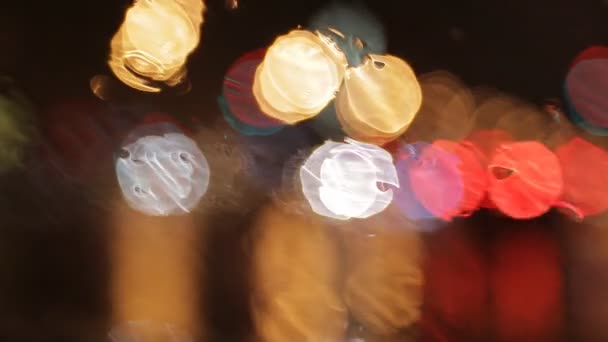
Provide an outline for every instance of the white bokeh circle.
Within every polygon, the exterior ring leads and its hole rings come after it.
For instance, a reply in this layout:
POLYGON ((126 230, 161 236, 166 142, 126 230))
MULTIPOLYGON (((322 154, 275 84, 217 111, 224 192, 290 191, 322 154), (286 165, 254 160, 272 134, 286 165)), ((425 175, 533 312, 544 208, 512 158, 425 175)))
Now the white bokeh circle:
POLYGON ((209 166, 207 160, 194 141, 181 133, 167 133, 163 135, 150 135, 142 137, 123 147, 124 155, 116 160, 116 172, 118 180, 124 199, 132 208, 149 215, 158 216, 163 216, 189 213, 194 209, 208 188, 210 175, 209 166))
POLYGON ((353 218, 366 218, 382 212, 391 202, 393 197, 392 189, 381 190, 377 184, 385 184, 395 187, 399 187, 396 169, 391 155, 382 148, 350 139, 346 139, 345 143, 328 141, 313 152, 300 169, 300 179, 304 195, 315 213, 324 216, 342 220, 353 218))

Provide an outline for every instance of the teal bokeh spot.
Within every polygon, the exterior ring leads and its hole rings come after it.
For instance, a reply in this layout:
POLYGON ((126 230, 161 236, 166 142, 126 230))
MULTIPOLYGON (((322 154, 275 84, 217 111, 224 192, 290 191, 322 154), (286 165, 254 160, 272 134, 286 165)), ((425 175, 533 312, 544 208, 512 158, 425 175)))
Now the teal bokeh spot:
POLYGON ((361 64, 364 60, 366 55, 370 53, 379 54, 385 54, 387 51, 387 41, 383 26, 380 20, 374 16, 363 2, 357 2, 335 1, 323 8, 312 18, 309 24, 309 28, 313 31, 317 30, 330 37, 345 54, 351 67, 355 67, 361 64), (337 30, 344 36, 342 37, 333 33, 332 30, 337 30))

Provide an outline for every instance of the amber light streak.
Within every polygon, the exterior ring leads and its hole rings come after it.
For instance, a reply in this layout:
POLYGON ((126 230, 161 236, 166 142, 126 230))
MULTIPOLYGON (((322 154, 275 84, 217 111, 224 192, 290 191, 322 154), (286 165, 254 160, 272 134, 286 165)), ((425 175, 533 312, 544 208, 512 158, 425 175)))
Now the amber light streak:
POLYGON ((196 249, 199 238, 192 215, 176 216, 169 218, 159 218, 142 215, 123 205, 117 205, 113 222, 112 259, 112 295, 113 319, 116 326, 135 321, 148 321, 160 324, 171 324, 195 336, 201 335, 198 311, 200 288, 198 273, 200 257, 196 249))
POLYGON ((346 308, 341 297, 339 247, 330 229, 313 215, 306 217, 297 215, 273 205, 264 209, 256 221, 253 236, 253 272, 254 286, 251 305, 256 332, 260 341, 269 342, 308 341, 343 341, 348 319, 346 308))
POLYGON ((413 224, 402 218, 396 207, 389 207, 386 211, 369 219, 352 222, 343 231, 346 266, 344 300, 352 316, 360 323, 375 334, 387 337, 394 335, 418 321, 423 300, 424 277, 422 267, 423 263, 424 245, 413 224))
POLYGON ((206 9, 202 0, 138 0, 127 10, 124 21, 112 40, 109 65, 116 77, 129 86, 141 91, 152 92, 160 92, 163 84, 169 86, 174 86, 181 83, 186 77, 185 63, 189 55, 198 45, 200 38, 200 27, 203 21, 203 14, 206 9))

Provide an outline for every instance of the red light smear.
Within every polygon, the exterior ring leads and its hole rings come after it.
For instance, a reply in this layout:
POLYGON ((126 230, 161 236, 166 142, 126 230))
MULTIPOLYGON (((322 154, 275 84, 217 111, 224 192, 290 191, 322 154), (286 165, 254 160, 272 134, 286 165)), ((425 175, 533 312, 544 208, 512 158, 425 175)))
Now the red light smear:
POLYGON ((428 318, 437 325, 446 325, 447 330, 453 330, 463 332, 467 335, 482 336, 487 327, 489 313, 488 302, 488 281, 487 267, 481 254, 473 240, 459 230, 452 228, 447 228, 437 232, 428 246, 425 268, 425 299, 423 307, 423 317, 428 318))
POLYGON ((262 48, 244 54, 231 65, 224 78, 223 93, 230 111, 237 119, 243 123, 254 127, 263 128, 269 128, 283 125, 283 123, 267 116, 261 111, 253 94, 253 86, 255 73, 258 66, 263 60, 266 53, 266 48, 262 48))
POLYGON ((559 341, 564 311, 562 275, 560 267, 559 248, 557 242, 543 232, 534 230, 523 229, 515 232, 511 231, 498 239, 492 251, 493 262, 490 269, 495 315, 493 315, 495 328, 500 338, 495 339, 501 341, 559 341))
POLYGON ((560 200, 573 210, 583 217, 599 214, 608 208, 608 152, 579 137, 576 137, 567 143, 560 146, 554 151, 560 162, 563 174, 564 184, 560 200))
POLYGON ((562 190, 563 182, 561 169, 558 158, 546 147, 540 143, 533 141, 506 143, 499 146, 488 166, 489 184, 488 192, 490 199, 502 213, 517 219, 527 219, 539 216, 548 211, 558 200, 562 190), (513 171, 508 177, 499 179, 492 171, 497 168, 513 171))

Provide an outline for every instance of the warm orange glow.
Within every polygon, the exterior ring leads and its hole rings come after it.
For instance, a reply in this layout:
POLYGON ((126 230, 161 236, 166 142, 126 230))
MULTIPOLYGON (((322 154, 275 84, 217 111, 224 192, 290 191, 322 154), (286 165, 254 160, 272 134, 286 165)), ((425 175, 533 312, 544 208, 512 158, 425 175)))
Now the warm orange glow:
POLYGON ((238 8, 239 6, 238 0, 226 0, 226 2, 225 3, 227 8, 233 10, 238 8))
POLYGON ((336 99, 336 107, 338 116, 346 131, 350 135, 366 142, 381 143, 392 140, 405 131, 414 118, 421 105, 422 99, 422 94, 420 86, 412 69, 407 63, 398 57, 387 55, 370 55, 369 59, 359 67, 348 69, 345 75, 344 81, 336 99), (365 136, 372 137, 365 140, 365 136))
POLYGON ((261 341, 270 342, 303 341, 344 341, 347 322, 347 312, 341 298, 338 246, 333 238, 329 227, 325 226, 312 215, 308 217, 295 215, 273 205, 263 211, 256 225, 254 238, 253 271, 254 287, 252 309, 257 334, 261 341))
POLYGON ((475 124, 475 100, 471 91, 457 76, 445 71, 437 71, 425 74, 419 77, 423 98, 422 105, 416 117, 406 132, 406 140, 411 141, 433 141, 439 139, 458 140, 468 136, 475 124))
POLYGON ((111 53, 109 65, 116 76, 123 82, 129 86, 142 91, 157 92, 161 90, 160 86, 156 82, 164 83, 171 86, 181 83, 185 77, 185 67, 186 59, 197 46, 200 39, 200 27, 202 23, 205 6, 201 0, 138 0, 127 11, 124 22, 113 38, 111 44, 111 53))
POLYGON ((538 107, 519 98, 494 91, 490 91, 483 94, 478 94, 478 104, 475 115, 477 129, 496 129, 504 131, 511 135, 516 140, 538 140, 542 141, 548 137, 551 129, 555 129, 555 125, 552 124, 553 118, 545 113, 538 107))
POLYGON ((346 272, 344 297, 351 314, 368 329, 378 335, 391 336, 415 323, 420 317, 423 298, 424 279, 422 265, 423 244, 412 223, 406 221, 397 214, 395 208, 391 207, 386 211, 369 219, 350 222, 345 232, 346 272))
POLYGON ((120 204, 116 209, 113 223, 112 256, 112 286, 113 318, 117 324, 124 324, 131 321, 150 321, 160 323, 169 323, 196 335, 200 334, 199 297, 201 292, 199 280, 200 260, 197 243, 199 241, 194 219, 191 215, 176 216, 169 218, 160 218, 142 215, 120 204))
POLYGON ((286 123, 291 124, 316 116, 333 98, 342 81, 346 64, 344 55, 328 44, 323 37, 308 31, 295 30, 285 35, 277 38, 267 51, 265 58, 256 71, 254 83, 254 95, 261 109, 267 114, 286 123))

